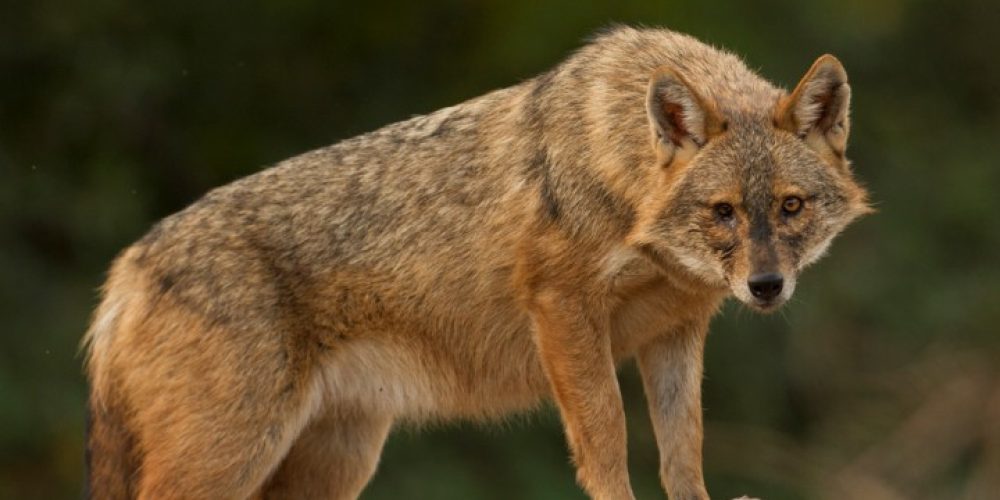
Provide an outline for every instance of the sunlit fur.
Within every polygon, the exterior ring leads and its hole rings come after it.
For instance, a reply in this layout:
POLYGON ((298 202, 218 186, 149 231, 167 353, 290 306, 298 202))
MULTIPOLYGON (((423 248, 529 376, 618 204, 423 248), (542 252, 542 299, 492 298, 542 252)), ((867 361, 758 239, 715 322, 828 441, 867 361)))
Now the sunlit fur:
POLYGON ((710 319, 730 294, 756 306, 745 290, 749 273, 776 270, 787 276, 785 299, 799 270, 818 257, 834 235, 866 209, 863 191, 853 182, 844 154, 848 127, 846 74, 833 57, 821 58, 794 92, 788 94, 755 75, 738 57, 668 30, 617 28, 601 34, 552 70, 520 84, 307 153, 212 191, 186 209, 165 219, 115 259, 85 342, 90 383, 89 484, 92 498, 356 498, 373 473, 390 429, 404 422, 496 419, 552 399, 559 409, 579 482, 591 497, 603 499, 632 498, 627 462, 625 417, 615 370, 623 361, 637 359, 660 452, 662 485, 673 499, 705 500, 700 387, 703 347, 710 319), (793 220, 780 216, 780 200, 791 192, 807 202, 793 220), (712 207, 723 201, 736 207, 732 223, 720 223, 712 207))

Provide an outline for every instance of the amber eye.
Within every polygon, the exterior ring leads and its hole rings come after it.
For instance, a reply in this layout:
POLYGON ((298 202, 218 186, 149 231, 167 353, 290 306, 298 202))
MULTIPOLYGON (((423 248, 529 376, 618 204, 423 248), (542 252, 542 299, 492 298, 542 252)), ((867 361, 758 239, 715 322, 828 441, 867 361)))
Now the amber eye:
POLYGON ((802 206, 802 200, 797 197, 793 196, 785 199, 782 204, 782 208, 783 212, 787 215, 792 215, 796 214, 801 210, 802 206))
POLYGON ((731 204, 725 203, 719 203, 714 206, 714 210, 717 216, 722 220, 727 221, 732 219, 734 210, 731 204))

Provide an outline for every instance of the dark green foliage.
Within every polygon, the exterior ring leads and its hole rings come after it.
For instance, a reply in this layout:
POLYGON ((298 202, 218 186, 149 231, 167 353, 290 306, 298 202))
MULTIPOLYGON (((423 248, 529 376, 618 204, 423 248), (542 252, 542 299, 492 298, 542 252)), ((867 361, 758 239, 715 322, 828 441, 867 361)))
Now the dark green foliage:
MULTIPOLYGON (((1000 296, 1000 219, 995 213, 1000 177, 995 138, 1000 137, 1000 4, 989 0, 860 2, 770 0, 729 5, 699 2, 459 2, 255 2, 59 0, 7 2, 0 8, 0 318, 0 498, 70 498, 81 488, 84 388, 77 349, 106 267, 117 251, 140 236, 156 220, 183 207, 211 188, 294 154, 517 82, 554 65, 593 31, 614 21, 667 26, 734 50, 767 77, 790 88, 820 53, 835 53, 850 73, 854 97, 851 155, 880 212, 855 225, 833 246, 832 254, 802 278, 794 300, 778 315, 762 318, 732 304, 716 322, 710 337, 705 388, 707 477, 710 491, 719 499, 749 493, 769 499, 834 498, 843 483, 854 486, 839 498, 884 498, 868 482, 911 498, 958 498, 973 491, 998 491, 999 464, 1000 296)), ((513 419, 499 428, 457 426, 394 434, 366 498, 583 498, 575 486, 555 412, 550 407, 539 416, 513 419)), ((632 478, 640 498, 659 498, 656 452, 638 378, 630 365, 621 375, 629 419, 632 478)))

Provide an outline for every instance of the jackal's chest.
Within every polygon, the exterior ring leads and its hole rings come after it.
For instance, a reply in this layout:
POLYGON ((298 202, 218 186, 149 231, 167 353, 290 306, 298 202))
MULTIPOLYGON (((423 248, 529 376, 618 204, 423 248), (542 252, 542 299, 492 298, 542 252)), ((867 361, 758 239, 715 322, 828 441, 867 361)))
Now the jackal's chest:
POLYGON ((647 287, 662 278, 660 270, 631 247, 621 246, 613 249, 605 255, 601 262, 598 278, 604 281, 603 285, 612 298, 626 301, 633 292, 647 287))
POLYGON ((654 338, 693 324, 703 324, 712 315, 726 295, 724 291, 710 289, 684 276, 677 276, 668 273, 633 250, 626 248, 619 248, 611 252, 604 260, 603 274, 609 301, 612 306, 610 321, 612 349, 618 361, 630 358, 645 344, 654 338))

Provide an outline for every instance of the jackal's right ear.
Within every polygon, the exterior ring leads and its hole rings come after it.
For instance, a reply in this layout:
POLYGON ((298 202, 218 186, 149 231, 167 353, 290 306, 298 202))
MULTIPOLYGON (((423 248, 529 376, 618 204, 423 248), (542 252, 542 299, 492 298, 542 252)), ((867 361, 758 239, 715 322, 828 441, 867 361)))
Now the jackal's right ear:
POLYGON ((702 146, 713 136, 725 130, 726 124, 712 104, 701 96, 678 74, 665 67, 659 69, 652 75, 647 92, 647 112, 653 136, 653 143, 659 160, 662 165, 667 165, 674 161, 679 153, 692 153, 702 146))

